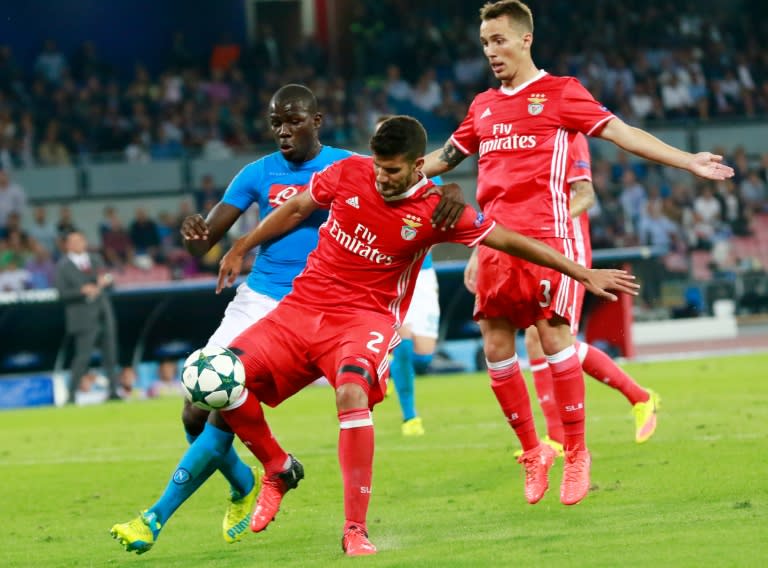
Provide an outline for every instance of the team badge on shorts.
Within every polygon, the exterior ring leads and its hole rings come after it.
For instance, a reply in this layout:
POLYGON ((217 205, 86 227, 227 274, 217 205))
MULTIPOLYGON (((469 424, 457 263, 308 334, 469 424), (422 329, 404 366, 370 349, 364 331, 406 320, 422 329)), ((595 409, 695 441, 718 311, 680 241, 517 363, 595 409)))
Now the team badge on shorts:
POLYGON ((403 227, 401 229, 401 237, 405 240, 409 241, 414 239, 417 234, 417 229, 422 226, 421 218, 414 215, 408 215, 402 219, 404 223, 403 227))
POLYGON ((542 112, 544 108, 544 104, 547 100, 546 95, 542 94, 535 94, 528 98, 528 113, 534 116, 538 115, 542 112))

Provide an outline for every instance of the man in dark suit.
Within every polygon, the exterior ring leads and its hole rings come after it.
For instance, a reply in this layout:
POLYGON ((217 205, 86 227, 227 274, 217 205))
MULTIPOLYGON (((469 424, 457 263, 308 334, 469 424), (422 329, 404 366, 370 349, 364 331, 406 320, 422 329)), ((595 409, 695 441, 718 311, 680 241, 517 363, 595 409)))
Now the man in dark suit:
POLYGON ((104 272, 104 264, 100 256, 89 253, 87 249, 88 244, 84 235, 77 231, 72 231, 65 236, 65 254, 59 261, 56 268, 55 284, 66 311, 66 333, 74 339, 74 353, 71 365, 71 376, 68 402, 73 403, 83 376, 87 373, 92 352, 98 341, 101 352, 102 366, 109 380, 109 399, 115 400, 120 398, 117 391, 118 379, 116 368, 117 343, 115 317, 110 299, 106 292, 113 282, 110 274, 104 272))

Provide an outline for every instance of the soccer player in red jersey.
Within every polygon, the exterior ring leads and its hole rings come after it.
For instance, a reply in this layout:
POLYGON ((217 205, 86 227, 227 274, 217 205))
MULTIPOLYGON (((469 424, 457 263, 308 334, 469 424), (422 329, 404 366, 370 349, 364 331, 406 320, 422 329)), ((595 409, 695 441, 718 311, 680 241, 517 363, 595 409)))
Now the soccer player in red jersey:
POLYGON ((368 538, 366 519, 371 490, 374 438, 371 408, 385 396, 389 352, 399 341, 397 330, 408 309, 419 268, 428 249, 439 242, 454 241, 474 247, 479 243, 561 270, 601 297, 616 298, 605 289, 635 293, 636 286, 625 272, 589 270, 539 242, 506 229, 466 206, 454 228, 440 231, 429 223, 439 197, 422 171, 427 135, 419 122, 409 117, 394 117, 384 122, 371 139, 372 157, 354 156, 340 161, 313 175, 308 189, 285 202, 250 233, 237 241, 221 261, 217 291, 235 281, 247 250, 290 229, 319 208, 330 209, 328 220, 320 229, 318 246, 308 257, 307 268, 294 281, 293 291, 269 314, 233 340, 229 347, 241 358, 246 370, 246 395, 219 415, 263 464, 266 473, 250 528, 261 532, 277 514, 283 495, 295 486, 297 461, 280 447, 265 420, 261 404, 276 406, 324 374, 334 388, 340 429, 338 452, 344 488, 345 522, 341 548, 350 556, 372 554, 377 551, 368 538))
MULTIPOLYGON (((476 95, 463 122, 442 148, 428 155, 423 170, 428 177, 446 173, 470 154, 479 154, 477 200, 484 214, 523 234, 542 240, 572 258, 574 254, 573 224, 570 217, 566 167, 569 148, 577 132, 602 137, 639 156, 688 171, 705 178, 719 180, 733 176, 733 169, 720 163, 723 157, 706 152, 692 154, 667 145, 643 130, 629 126, 594 99, 575 77, 555 77, 537 68, 532 59, 533 21, 530 9, 518 0, 503 0, 485 4, 481 10, 480 40, 494 75, 502 85, 476 95)), ((514 429, 524 450, 522 462, 526 470, 526 497, 531 504, 537 502, 548 488, 548 474, 554 451, 539 442, 535 429, 528 393, 515 353, 515 331, 535 324, 552 371, 555 394, 564 427, 565 465, 560 500, 567 505, 578 503, 588 492, 590 457, 585 440, 584 380, 570 328, 573 299, 573 281, 568 277, 481 246, 478 255, 479 265, 475 316, 479 320, 492 387, 507 420, 514 429)))
MULTIPOLYGON (((660 400, 658 394, 639 385, 605 353, 596 347, 585 342, 576 341, 575 347, 584 371, 590 376, 622 393, 632 406, 635 419, 635 438, 637 443, 643 443, 653 435, 656 427, 656 413, 660 400)), ((588 210, 595 202, 591 171, 591 162, 587 139, 579 132, 569 148, 567 182, 570 187, 570 204, 569 213, 574 222, 574 261, 591 268, 592 260, 588 210)), ((538 401, 546 421, 547 436, 541 441, 553 447, 560 456, 563 452, 563 425, 555 398, 551 371, 535 326, 529 326, 525 332, 525 341, 538 401)), ((584 288, 575 283, 573 289, 574 296, 572 316, 570 320, 571 334, 577 336, 584 298, 584 288)), ((476 293, 477 264, 476 255, 474 252, 465 270, 465 284, 471 293, 476 293)))

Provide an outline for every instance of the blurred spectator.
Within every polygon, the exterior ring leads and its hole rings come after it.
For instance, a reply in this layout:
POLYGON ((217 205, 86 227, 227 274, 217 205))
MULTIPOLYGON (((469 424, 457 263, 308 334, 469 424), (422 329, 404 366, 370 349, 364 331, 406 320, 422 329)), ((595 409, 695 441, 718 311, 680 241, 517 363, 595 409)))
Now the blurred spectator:
POLYGON ((8 217, 12 212, 22 216, 26 210, 27 202, 26 194, 20 185, 11 181, 7 170, 0 169, 0 231, 6 227, 8 217))
POLYGON ((696 240, 696 248, 702 250, 711 250, 715 235, 722 219, 721 203, 715 198, 715 194, 713 186, 711 182, 701 182, 699 185, 699 194, 693 201, 694 222, 695 220, 694 229, 696 240))
POLYGON ((149 148, 144 139, 143 133, 140 131, 135 131, 131 136, 131 141, 125 148, 124 155, 127 162, 138 163, 148 163, 151 159, 149 148))
POLYGON ((69 233, 78 230, 74 222, 71 209, 68 205, 62 205, 59 210, 59 216, 56 227, 60 242, 69 233))
POLYGON ((179 140, 169 139, 165 131, 162 126, 158 126, 155 131, 155 138, 150 146, 150 155, 153 160, 178 159, 182 156, 184 152, 183 147, 179 140))
POLYGON ((411 101, 417 108, 427 112, 433 111, 442 103, 442 96, 439 84, 437 83, 435 70, 430 68, 423 71, 418 80, 411 94, 411 101))
POLYGON ((44 138, 38 149, 38 157, 40 165, 47 166, 62 166, 71 164, 69 152, 66 147, 62 142, 60 136, 59 123, 54 120, 48 124, 44 138))
POLYGON ((199 189, 194 191, 194 197, 197 211, 202 211, 206 202, 211 201, 218 202, 223 195, 223 191, 216 186, 214 178, 211 174, 204 174, 201 179, 199 189))
POLYGON ((110 222, 108 225, 103 223, 100 228, 101 234, 101 250, 107 265, 118 270, 122 270, 126 265, 134 263, 134 247, 132 243, 130 235, 117 215, 114 212, 110 214, 110 222))
POLYGON ((387 74, 384 89, 386 96, 397 101, 405 101, 411 99, 412 90, 408 82, 402 78, 399 66, 391 64, 387 67, 386 74, 387 74))
POLYGON ((140 207, 136 209, 134 219, 131 223, 129 229, 130 239, 135 255, 134 261, 139 266, 146 269, 159 260, 160 246, 160 240, 157 225, 149 216, 145 208, 140 207))
POLYGON ((137 387, 138 377, 135 369, 131 366, 126 366, 120 370, 118 381, 119 383, 117 391, 120 398, 124 400, 139 399, 145 398, 145 394, 141 389, 137 387))
POLYGON ((28 270, 18 263, 15 258, 11 258, 6 262, 0 263, 0 292, 18 292, 29 288, 31 284, 31 275, 28 270))
MULTIPOLYGON (((680 235, 678 226, 663 214, 661 201, 656 199, 648 201, 640 221, 638 230, 639 244, 662 247, 669 253, 674 251, 680 241, 680 235)), ((638 262, 638 270, 641 280, 641 297, 646 307, 653 308, 657 306, 661 298, 661 285, 664 279, 665 268, 661 257, 646 258, 638 262)))
POLYGON ((640 219, 644 212, 647 199, 646 189, 638 182, 635 173, 632 169, 626 169, 622 175, 621 184, 620 201, 627 226, 626 231, 633 234, 637 234, 640 219))
POLYGON ((753 212, 758 213, 763 211, 768 200, 768 192, 766 188, 766 183, 761 179, 758 170, 750 170, 746 177, 740 184, 740 193, 744 200, 744 204, 746 208, 753 212))
POLYGON ((34 289, 45 289, 52 288, 54 284, 55 272, 55 265, 51 253, 38 243, 32 241, 31 245, 32 255, 27 261, 25 267, 29 274, 29 286, 34 289))
POLYGON ((646 202, 645 210, 640 220, 638 234, 638 238, 639 244, 653 246, 660 246, 667 250, 672 250, 680 239, 680 227, 676 224, 663 213, 662 203, 659 199, 646 202))
POLYGON ((28 234, 33 239, 45 250, 51 255, 58 255, 58 234, 55 225, 47 219, 47 209, 43 206, 36 206, 33 211, 33 223, 26 228, 28 234))
POLYGON ((178 361, 167 359, 160 362, 158 366, 158 379, 150 385, 147 391, 147 396, 151 398, 174 396, 178 397, 183 395, 183 386, 181 382, 180 377, 178 361))
POLYGON ((477 50, 475 44, 464 42, 458 47, 458 56, 453 66, 453 74, 458 85, 469 92, 473 92, 477 90, 483 79, 488 72, 488 65, 487 61, 481 52, 477 50))
POLYGON ((695 105, 688 86, 680 81, 679 76, 675 73, 670 73, 663 81, 661 91, 661 97, 664 110, 667 118, 686 118, 693 115, 695 105))
POLYGON ((49 39, 44 42, 43 50, 37 57, 35 63, 35 73, 49 83, 53 85, 58 85, 61 81, 67 69, 67 61, 65 57, 59 50, 55 40, 49 39))
POLYGON ((722 215, 722 220, 729 226, 732 233, 737 236, 749 236, 751 232, 750 228, 751 210, 746 207, 744 200, 739 193, 733 181, 729 179, 716 183, 717 191, 715 196, 720 203, 722 215))
POLYGON ((652 118, 663 118, 663 108, 659 103, 658 99, 651 92, 648 82, 642 82, 636 84, 634 89, 629 96, 629 104, 633 114, 637 118, 641 120, 652 118))

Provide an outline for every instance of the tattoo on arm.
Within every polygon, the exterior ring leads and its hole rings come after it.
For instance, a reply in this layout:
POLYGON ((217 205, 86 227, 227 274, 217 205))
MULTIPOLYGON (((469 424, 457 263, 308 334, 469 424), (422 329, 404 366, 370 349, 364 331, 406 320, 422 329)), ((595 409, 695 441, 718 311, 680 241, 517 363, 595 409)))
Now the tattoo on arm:
POLYGON ((443 147, 439 159, 444 162, 450 167, 453 168, 467 157, 461 152, 448 140, 443 147))

